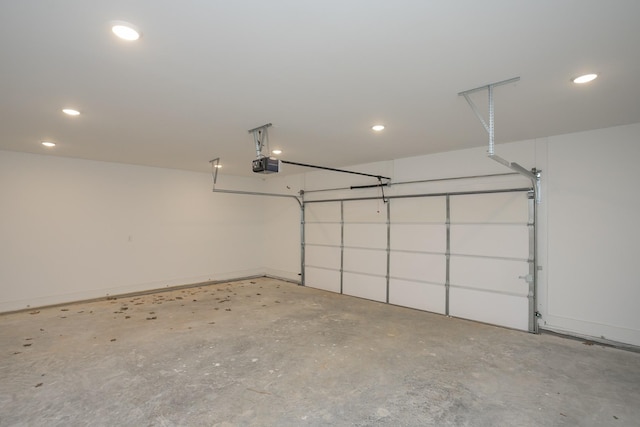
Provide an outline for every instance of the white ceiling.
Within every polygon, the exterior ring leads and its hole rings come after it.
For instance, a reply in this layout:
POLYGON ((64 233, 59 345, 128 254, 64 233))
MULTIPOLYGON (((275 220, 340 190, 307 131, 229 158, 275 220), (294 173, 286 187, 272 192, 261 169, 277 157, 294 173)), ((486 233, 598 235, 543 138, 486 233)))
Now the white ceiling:
MULTIPOLYGON (((481 0, 432 1, 422 0, 224 1, 128 0, 91 1, 81 0, 9 0, 0 2, 0 149, 209 172, 211 158, 221 157, 225 174, 248 175, 255 151, 249 129, 271 122, 270 148, 282 148, 286 160, 336 167, 486 145, 487 133, 458 92, 520 75, 520 82, 496 88, 496 143, 523 140, 609 126, 640 122, 640 24, 640 0, 481 0), (109 22, 120 19, 136 24, 144 34, 138 42, 124 42, 111 35, 109 22), (571 83, 569 78, 595 70, 601 78, 583 87, 571 83), (83 114, 73 119, 60 112, 65 107, 78 108, 83 114), (385 132, 377 134, 369 129, 376 122, 387 125, 385 132), (52 150, 39 145, 45 139, 58 143, 52 150)), ((486 92, 473 95, 478 105, 486 105, 486 92)))

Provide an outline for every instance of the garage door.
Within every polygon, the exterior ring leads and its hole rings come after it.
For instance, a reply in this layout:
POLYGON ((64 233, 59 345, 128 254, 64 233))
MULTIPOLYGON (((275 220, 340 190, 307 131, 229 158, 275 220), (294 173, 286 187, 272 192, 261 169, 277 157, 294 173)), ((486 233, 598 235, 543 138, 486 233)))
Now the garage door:
POLYGON ((502 191, 494 192, 394 197, 385 204, 376 199, 305 203, 304 269, 305 285, 331 291, 412 308, 525 330, 532 330, 533 302, 533 227, 532 202, 525 191, 502 191))

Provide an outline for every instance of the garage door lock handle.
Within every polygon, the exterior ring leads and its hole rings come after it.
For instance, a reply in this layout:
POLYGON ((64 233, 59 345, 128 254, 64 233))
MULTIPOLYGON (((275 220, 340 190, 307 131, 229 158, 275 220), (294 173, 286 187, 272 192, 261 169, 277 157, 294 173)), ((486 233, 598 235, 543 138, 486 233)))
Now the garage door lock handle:
POLYGON ((526 274, 528 275, 520 276, 519 275, 519 279, 523 279, 524 280, 528 283, 533 283, 533 276, 530 274, 526 274))

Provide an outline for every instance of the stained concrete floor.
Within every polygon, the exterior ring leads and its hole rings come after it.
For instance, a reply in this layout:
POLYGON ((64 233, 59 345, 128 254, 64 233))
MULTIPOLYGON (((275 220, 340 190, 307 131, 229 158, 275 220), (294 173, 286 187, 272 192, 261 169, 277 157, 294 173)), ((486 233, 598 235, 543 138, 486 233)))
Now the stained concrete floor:
POLYGON ((534 335, 330 293, 265 278, 144 295, 40 309, 0 316, 0 426, 462 426, 640 426, 640 354, 549 335, 534 335))

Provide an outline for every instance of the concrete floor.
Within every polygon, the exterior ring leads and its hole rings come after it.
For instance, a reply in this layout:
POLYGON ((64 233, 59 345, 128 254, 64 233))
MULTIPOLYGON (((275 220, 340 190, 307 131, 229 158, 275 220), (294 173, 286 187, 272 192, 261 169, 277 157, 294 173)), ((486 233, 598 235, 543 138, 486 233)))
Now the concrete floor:
POLYGON ((28 311, 0 316, 0 426, 310 426, 640 426, 640 354, 549 335, 534 335, 330 293, 267 278, 28 311))

